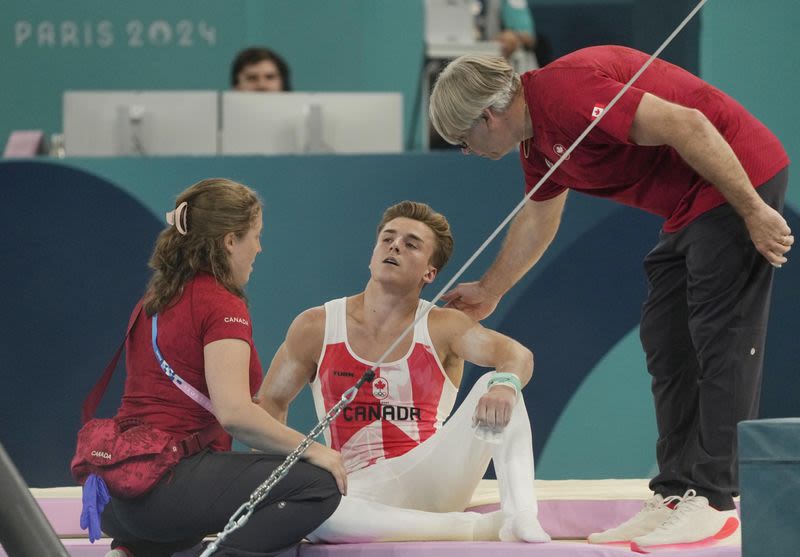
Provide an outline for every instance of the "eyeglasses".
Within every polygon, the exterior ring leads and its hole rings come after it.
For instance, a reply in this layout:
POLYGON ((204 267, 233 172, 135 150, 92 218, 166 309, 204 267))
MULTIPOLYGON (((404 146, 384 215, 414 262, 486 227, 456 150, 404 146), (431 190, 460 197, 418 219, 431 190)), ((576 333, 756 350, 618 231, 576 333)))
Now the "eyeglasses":
MULTIPOLYGON (((483 114, 476 119, 465 133, 465 137, 474 130, 477 124, 481 121, 487 122, 487 116, 483 114)), ((466 139, 462 139, 457 145, 460 149, 471 152, 472 151, 469 145, 466 141, 466 139)))

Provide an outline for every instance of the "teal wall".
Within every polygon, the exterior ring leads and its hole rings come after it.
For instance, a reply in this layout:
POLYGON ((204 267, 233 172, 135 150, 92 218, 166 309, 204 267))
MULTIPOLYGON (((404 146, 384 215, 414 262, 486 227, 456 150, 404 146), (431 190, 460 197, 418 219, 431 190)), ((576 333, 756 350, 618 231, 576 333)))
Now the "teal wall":
MULTIPOLYGON (((367 91, 401 91, 404 96, 407 136, 410 132, 418 94, 423 47, 422 0, 178 0, 164 1, 79 0, 64 3, 51 0, 0 0, 0 26, 0 145, 14 129, 43 129, 47 134, 61 130, 61 95, 65 89, 226 89, 229 63, 235 52, 248 44, 268 44, 284 55, 291 66, 296 90, 367 91)), ((793 0, 710 0, 701 13, 701 75, 735 95, 780 134, 795 159, 800 151, 800 140, 792 128, 800 108, 789 100, 800 79, 792 53, 800 52, 800 39, 796 31, 800 18, 800 3, 793 0)), ((586 12, 604 5, 620 8, 630 4, 648 8, 636 17, 658 18, 659 5, 651 0, 528 0, 535 12, 563 7, 576 36, 596 34, 598 23, 577 18, 583 5, 586 12)), ((622 40, 635 20, 601 22, 619 29, 605 31, 603 35, 622 40)))
POLYGON ((49 134, 61 130, 61 95, 66 89, 227 89, 230 60, 239 49, 252 44, 266 44, 283 55, 291 67, 294 90, 316 91, 402 91, 406 106, 407 128, 418 86, 422 55, 422 0, 168 0, 139 0, 132 2, 117 0, 79 0, 67 3, 48 0, 0 0, 0 75, 4 76, 0 93, 0 144, 4 144, 11 129, 41 129, 49 134))
MULTIPOLYGON (((404 97, 406 146, 419 147, 421 130, 412 123, 419 114, 420 77, 423 59, 423 0, 135 0, 75 0, 67 3, 53 0, 0 0, 0 73, 4 81, 0 93, 0 145, 4 144, 9 132, 16 129, 40 129, 49 134, 61 131, 61 100, 64 89, 227 89, 229 63, 236 51, 250 44, 266 44, 285 56, 292 69, 294 89, 312 91, 400 91, 404 97)), ((529 0, 529 4, 542 15, 544 24, 539 26, 542 33, 550 32, 556 54, 591 43, 613 42, 634 43, 630 29, 635 20, 625 6, 645 6, 636 17, 648 16, 654 0, 529 0), (631 16, 620 20, 620 13, 631 16)))
MULTIPOLYGON (((132 2, 84 0, 67 3, 38 0, 0 0, 0 145, 11 129, 40 128, 52 133, 60 129, 62 90, 71 88, 226 89, 229 60, 237 48, 254 43, 266 43, 285 55, 293 69, 293 82, 297 90, 402 90, 409 118, 417 91, 422 47, 421 2, 414 0, 185 0, 132 2), (166 43, 160 20, 167 21, 173 33, 190 31, 191 44, 181 45, 176 34, 166 43), (33 35, 16 43, 15 28, 24 30, 24 22, 31 22, 33 35), (80 42, 75 47, 63 33, 75 22, 80 42), (57 32, 54 46, 47 42, 50 23, 57 32), (143 24, 143 44, 138 46, 138 21, 143 24), (201 26, 214 29, 213 35, 198 33, 201 26)), ((462 262, 510 209, 521 192, 519 172, 513 157, 500 163, 455 159, 449 155, 413 156, 400 162, 389 157, 395 175, 387 179, 374 159, 251 158, 65 161, 114 182, 158 217, 184 185, 208 175, 224 175, 263 187, 280 217, 271 221, 275 237, 285 236, 262 254, 256 287, 263 295, 253 297, 254 313, 271 326, 260 329, 257 340, 264 356, 272 353, 293 314, 308 306, 359 288, 367 274, 361 259, 370 242, 360 231, 371 228, 375 214, 348 230, 350 249, 336 257, 310 242, 311 256, 300 262, 303 272, 286 266, 295 249, 293 229, 302 230, 300 219, 326 218, 321 205, 306 216, 300 207, 310 196, 302 184, 312 183, 330 196, 340 187, 360 203, 366 198, 374 212, 385 204, 409 196, 425 197, 447 213, 460 212, 456 263, 462 262), (460 196, 459 185, 481 191, 476 182, 483 175, 501 192, 479 205, 449 201, 460 196), (327 262, 322 273, 315 271, 319 260, 327 262), (272 276, 274 268, 284 269, 284 275, 272 276), (458 178, 446 170, 460 168, 458 178)), ((635 325, 599 360, 556 419, 545 450, 539 452, 538 473, 542 478, 647 476, 653 467, 652 441, 655 431, 644 363, 635 325), (593 454, 594 468, 585 467, 585 454, 593 454)), ((780 137, 794 161, 800 160, 800 104, 795 99, 800 80, 795 54, 800 52, 800 3, 795 0, 710 0, 701 13, 700 74, 742 102, 780 137)), ((568 209, 573 215, 542 267, 593 235, 591 226, 619 209, 612 204, 592 203, 585 209, 591 218, 579 218, 577 195, 568 209)), ((538 268, 504 299, 497 315, 507 314, 527 296, 527 287, 543 277, 538 268)), ((581 5, 628 4, 635 0, 529 0, 534 8, 560 4, 578 11, 581 5)), ((307 394, 291 416, 294 426, 306 430, 312 421, 307 394)), ((796 212, 800 206, 800 189, 792 178, 787 199, 796 212)), ((494 254, 492 247, 467 275, 476 277, 494 254)), ((537 354, 547 354, 553 347, 536 344, 537 354)))
MULTIPOLYGON (((800 104, 797 91, 800 87, 800 3, 796 0, 768 0, 756 2, 749 0, 712 0, 703 8, 703 31, 701 35, 701 75, 705 79, 729 93, 763 121, 782 141, 795 165, 800 161, 800 104)), ((787 197, 796 205, 800 204, 800 189, 796 179, 791 180, 787 197)))

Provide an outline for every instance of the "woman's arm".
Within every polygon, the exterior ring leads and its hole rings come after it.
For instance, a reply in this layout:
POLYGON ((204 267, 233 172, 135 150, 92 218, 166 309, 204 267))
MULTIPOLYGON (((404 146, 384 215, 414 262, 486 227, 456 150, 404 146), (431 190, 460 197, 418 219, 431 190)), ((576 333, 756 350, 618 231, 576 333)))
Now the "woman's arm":
MULTIPOLYGON (((222 339, 208 344, 204 347, 205 375, 216 417, 224 429, 234 437, 250 447, 264 451, 287 454, 295 449, 303 440, 305 436, 277 420, 251 399, 249 385, 250 345, 242 339, 222 339)), ((306 451, 305 456, 310 462, 331 472, 342 493, 346 493, 346 473, 339 453, 315 442, 306 451)))

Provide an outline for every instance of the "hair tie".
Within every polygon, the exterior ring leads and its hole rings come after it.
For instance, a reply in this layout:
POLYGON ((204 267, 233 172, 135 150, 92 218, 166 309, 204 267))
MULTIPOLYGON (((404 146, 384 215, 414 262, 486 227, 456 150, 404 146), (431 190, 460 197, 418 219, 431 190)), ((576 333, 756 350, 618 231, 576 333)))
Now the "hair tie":
POLYGON ((166 213, 166 221, 169 225, 174 226, 181 235, 187 235, 187 216, 188 204, 185 200, 173 210, 166 213))

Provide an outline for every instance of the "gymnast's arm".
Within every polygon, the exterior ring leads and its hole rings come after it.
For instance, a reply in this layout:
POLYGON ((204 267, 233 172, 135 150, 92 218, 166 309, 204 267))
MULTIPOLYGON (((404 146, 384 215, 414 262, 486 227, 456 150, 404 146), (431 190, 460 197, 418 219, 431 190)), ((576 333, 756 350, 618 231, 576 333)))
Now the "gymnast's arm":
POLYGON ((492 313, 503 295, 526 274, 541 257, 554 238, 559 226, 567 194, 566 191, 551 199, 543 201, 527 201, 513 221, 505 238, 502 249, 490 268, 478 282, 462 283, 442 297, 449 307, 462 310, 471 317, 478 320, 485 318, 492 313))
POLYGON ((276 353, 271 363, 257 395, 259 405, 278 420, 285 424, 287 420, 289 406, 304 386, 312 380, 316 371, 318 357, 321 351, 324 336, 325 310, 321 306, 307 310, 299 315, 290 326, 285 340, 276 353))
MULTIPOLYGON (((286 415, 291 401, 297 394, 316 368, 308 365, 307 356, 313 353, 311 348, 317 339, 314 335, 316 327, 314 318, 315 310, 319 309, 322 313, 321 333, 316 344, 316 355, 321 350, 325 325, 324 308, 315 308, 301 313, 290 326, 285 340, 276 354, 258 393, 259 403, 254 405, 248 396, 247 403, 240 396, 237 408, 230 408, 226 414, 230 416, 229 424, 237 432, 235 436, 248 445, 256 449, 267 450, 275 448, 286 454, 292 451, 306 438, 303 434, 286 426, 286 415), (280 436, 280 444, 266 445, 258 442, 259 438, 251 436, 247 430, 237 426, 246 422, 247 416, 256 414, 261 423, 251 420, 252 425, 270 429, 275 437, 280 436)), ((333 475, 341 493, 347 495, 347 477, 341 453, 313 441, 301 458, 329 471, 333 475)), ((240 388, 247 392, 247 373, 242 373, 240 388)), ((216 411, 217 402, 211 397, 216 411)), ((209 392, 213 393, 209 380, 209 392)), ((224 359, 216 364, 225 364, 224 359)), ((208 366, 208 354, 205 362, 208 366)), ((313 357, 309 360, 313 364, 313 357)))
MULTIPOLYGON (((435 308, 431 313, 429 323, 432 339, 437 349, 444 348, 445 358, 456 357, 484 367, 490 367, 500 372, 508 372, 516 375, 524 387, 531 379, 533 371, 533 353, 518 342, 498 332, 485 328, 462 312, 444 308, 435 308)), ((516 401, 516 391, 512 386, 505 384, 495 384, 481 398, 476 406, 475 421, 496 430, 500 430, 508 424, 516 401)))
POLYGON ((782 216, 760 198, 736 155, 725 139, 703 113, 698 110, 671 103, 645 92, 639 105, 629 132, 629 139, 640 146, 668 145, 675 149, 689 166, 717 188, 736 211, 744 220, 756 249, 772 264, 779 265, 788 261, 784 255, 790 248, 793 241, 790 228, 782 216))

